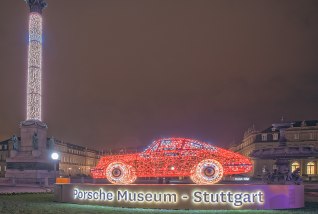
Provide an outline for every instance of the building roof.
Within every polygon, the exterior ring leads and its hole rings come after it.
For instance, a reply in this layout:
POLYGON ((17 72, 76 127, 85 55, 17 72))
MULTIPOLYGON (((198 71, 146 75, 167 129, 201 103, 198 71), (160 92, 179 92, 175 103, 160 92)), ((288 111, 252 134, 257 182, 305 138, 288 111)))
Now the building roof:
POLYGON ((1 145, 6 144, 8 144, 11 139, 12 138, 5 140, 4 140, 0 142, 1 145))
MULTIPOLYGON (((86 147, 74 144, 66 142, 63 141, 58 139, 54 139, 55 143, 59 144, 63 144, 67 146, 69 148, 75 149, 78 150, 84 150, 93 152, 98 153, 100 152, 94 149, 91 149, 86 147)), ((49 137, 48 140, 50 139, 49 137)))
MULTIPOLYGON (((99 153, 99 151, 85 147, 78 145, 65 142, 62 141, 58 139, 54 139, 55 143, 59 144, 63 144, 67 146, 69 148, 80 150, 84 150, 93 152, 98 153, 99 153)), ((7 139, 2 141, 0 141, 0 145, 4 144, 8 144, 11 140, 11 138, 7 139)), ((18 140, 21 141, 21 137, 18 137, 18 140)), ((47 138, 48 141, 51 138, 47 138)))
POLYGON ((304 127, 311 127, 318 126, 318 120, 306 120, 302 121, 298 121, 284 122, 271 124, 273 125, 269 127, 260 132, 261 133, 270 133, 279 132, 279 127, 289 128, 304 127))
POLYGON ((302 121, 294 121, 293 127, 299 127, 310 126, 308 127, 313 126, 317 126, 318 124, 318 120, 306 120, 302 121))

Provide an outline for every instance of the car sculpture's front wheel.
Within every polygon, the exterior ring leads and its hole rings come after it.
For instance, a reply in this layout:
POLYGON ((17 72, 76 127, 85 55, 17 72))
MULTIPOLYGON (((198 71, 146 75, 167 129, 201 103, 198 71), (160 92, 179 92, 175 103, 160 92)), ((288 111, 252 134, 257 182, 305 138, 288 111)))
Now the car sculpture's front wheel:
POLYGON ((106 177, 108 181, 114 184, 129 184, 133 183, 136 179, 136 175, 135 171, 133 167, 121 162, 114 162, 110 164, 109 164, 107 168, 106 169, 106 177))
POLYGON ((200 162, 195 166, 191 172, 191 178, 194 183, 201 184, 214 184, 218 182, 222 179, 224 171, 222 166, 218 161, 211 159, 207 159, 200 162))

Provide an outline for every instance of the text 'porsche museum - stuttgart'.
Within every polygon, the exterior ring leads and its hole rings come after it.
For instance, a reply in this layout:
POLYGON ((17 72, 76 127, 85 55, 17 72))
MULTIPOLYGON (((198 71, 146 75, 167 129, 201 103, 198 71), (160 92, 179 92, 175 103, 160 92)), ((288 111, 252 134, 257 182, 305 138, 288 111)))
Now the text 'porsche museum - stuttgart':
POLYGON ((219 182, 224 175, 229 175, 246 173, 252 170, 252 164, 249 158, 227 150, 210 145, 210 144, 191 139, 179 138, 165 138, 154 141, 147 149, 140 153, 117 155, 111 155, 103 156, 95 168, 91 170, 93 178, 107 178, 108 181, 114 184, 130 184, 134 182, 137 177, 190 177, 193 182, 197 184, 213 184, 219 182))

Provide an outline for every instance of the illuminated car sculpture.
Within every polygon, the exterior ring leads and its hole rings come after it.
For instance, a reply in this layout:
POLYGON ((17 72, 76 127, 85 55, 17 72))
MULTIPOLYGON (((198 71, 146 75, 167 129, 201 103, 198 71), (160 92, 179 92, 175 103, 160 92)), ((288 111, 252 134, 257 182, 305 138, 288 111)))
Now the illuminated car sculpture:
POLYGON ((105 178, 113 184, 130 184, 134 182, 137 177, 190 177, 193 182, 199 184, 214 184, 221 180, 224 175, 240 174, 249 172, 252 168, 252 163, 248 158, 239 154, 201 142, 192 139, 178 138, 165 138, 154 141, 147 149, 141 153, 103 156, 95 168, 91 170, 92 178, 105 178))

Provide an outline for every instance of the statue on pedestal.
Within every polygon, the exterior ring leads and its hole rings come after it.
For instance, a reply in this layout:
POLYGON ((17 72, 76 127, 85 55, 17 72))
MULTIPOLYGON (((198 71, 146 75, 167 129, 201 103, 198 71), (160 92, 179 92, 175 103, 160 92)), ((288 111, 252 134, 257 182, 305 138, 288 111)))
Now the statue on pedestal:
POLYGON ((33 136, 32 143, 33 148, 34 150, 38 150, 38 137, 36 131, 33 136))
POLYGON ((19 143, 19 141, 17 137, 15 136, 17 135, 13 135, 12 139, 11 139, 13 143, 13 150, 18 151, 20 146, 19 143))
POLYGON ((53 137, 51 137, 47 142, 47 149, 52 150, 54 149, 55 141, 53 137))

